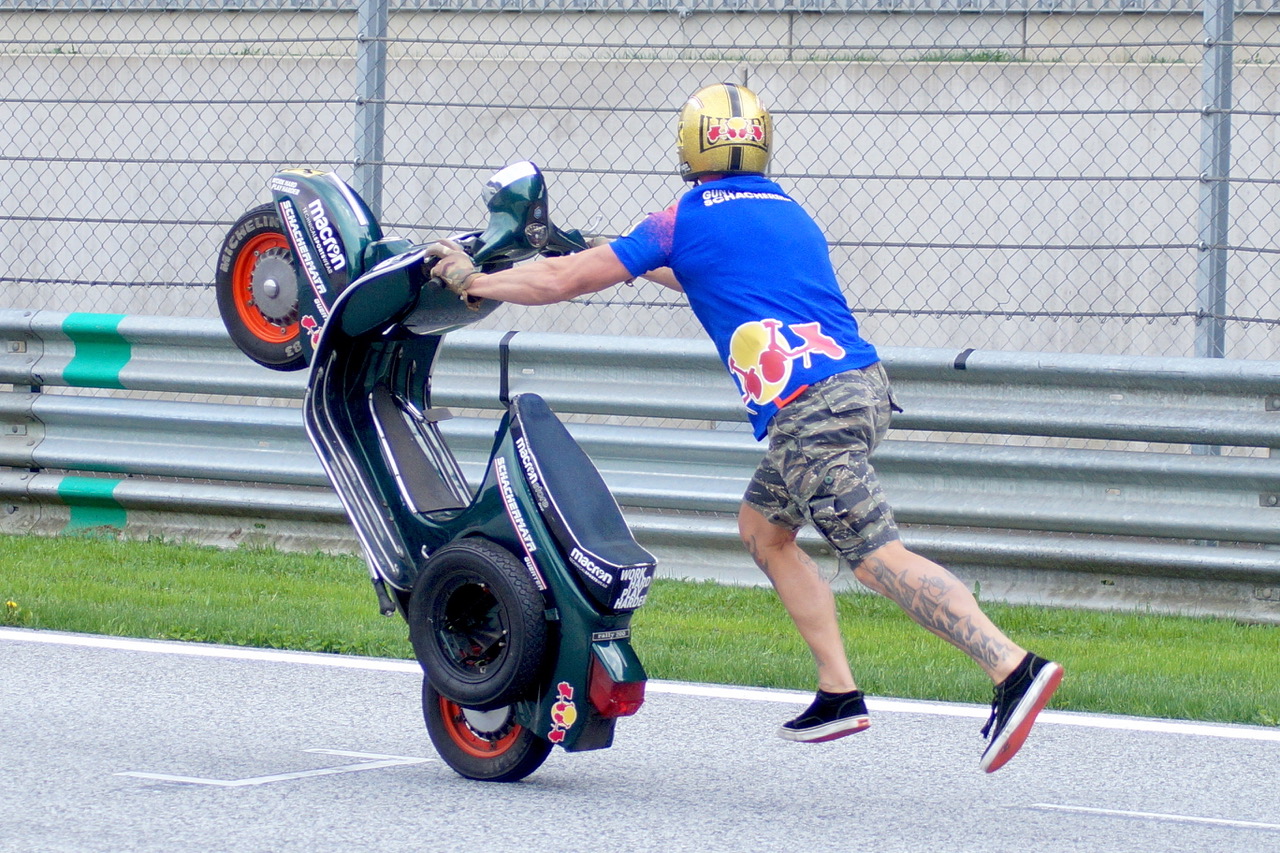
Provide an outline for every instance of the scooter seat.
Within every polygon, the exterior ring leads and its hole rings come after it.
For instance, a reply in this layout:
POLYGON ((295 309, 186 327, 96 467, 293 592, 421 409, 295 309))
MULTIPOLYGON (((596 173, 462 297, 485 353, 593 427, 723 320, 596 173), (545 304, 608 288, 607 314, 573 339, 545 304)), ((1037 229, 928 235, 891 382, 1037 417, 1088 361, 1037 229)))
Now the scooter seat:
POLYGON ((540 396, 528 393, 516 395, 511 401, 511 430, 521 466, 541 515, 569 562, 587 581, 592 594, 611 607, 621 607, 628 588, 637 594, 646 589, 655 569, 655 558, 635 541, 618 506, 593 463, 540 396))

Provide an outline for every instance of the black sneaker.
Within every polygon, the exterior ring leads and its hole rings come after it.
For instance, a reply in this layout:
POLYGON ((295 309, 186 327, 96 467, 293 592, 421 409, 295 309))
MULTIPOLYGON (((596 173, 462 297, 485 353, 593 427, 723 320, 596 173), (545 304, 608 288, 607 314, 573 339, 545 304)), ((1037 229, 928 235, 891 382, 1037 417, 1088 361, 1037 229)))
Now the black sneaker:
POLYGON ((1012 759, 1025 741, 1039 712, 1043 709, 1062 680, 1064 671, 1061 665, 1028 653, 1013 672, 995 688, 991 716, 981 732, 984 737, 990 736, 990 742, 982 755, 980 766, 987 773, 995 772, 1012 759))
POLYGON ((777 732, 779 737, 789 741, 815 743, 833 740, 865 730, 870 724, 863 693, 859 690, 834 694, 819 690, 814 701, 802 714, 782 725, 777 732))

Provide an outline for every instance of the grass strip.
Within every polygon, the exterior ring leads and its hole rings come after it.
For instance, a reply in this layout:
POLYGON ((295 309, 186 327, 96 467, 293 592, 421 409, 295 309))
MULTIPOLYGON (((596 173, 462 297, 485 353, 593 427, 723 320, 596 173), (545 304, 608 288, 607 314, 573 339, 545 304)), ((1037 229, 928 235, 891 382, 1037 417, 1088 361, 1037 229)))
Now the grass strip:
MULTIPOLYGON (((363 564, 357 558, 245 548, 230 550, 161 542, 124 542, 109 538, 0 536, 0 622, 7 625, 99 634, 400 658, 412 657, 403 620, 379 617, 363 564)), ((1068 674, 1053 703, 1054 708, 1209 721, 1280 726, 1280 626, 1239 624, 1233 620, 986 604, 984 609, 1016 642, 1063 663, 1068 674)), ((635 646, 652 678, 811 690, 815 678, 809 654, 771 590, 660 579, 633 620, 635 646)), ((838 596, 842 629, 861 688, 873 695, 980 703, 990 701, 990 683, 967 657, 913 624, 891 601, 849 593, 838 596)))

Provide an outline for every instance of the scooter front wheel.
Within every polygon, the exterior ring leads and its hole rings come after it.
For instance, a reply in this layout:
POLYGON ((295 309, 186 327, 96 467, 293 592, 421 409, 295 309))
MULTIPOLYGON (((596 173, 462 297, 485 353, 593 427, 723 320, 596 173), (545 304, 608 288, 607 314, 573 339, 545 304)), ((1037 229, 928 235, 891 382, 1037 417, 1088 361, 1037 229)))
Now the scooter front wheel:
POLYGON ((215 279, 216 296, 220 315, 231 338, 248 357, 266 367, 286 372, 306 367, 299 326, 299 272, 275 207, 268 203, 252 209, 238 219, 225 236, 219 255, 215 279))
POLYGON ((513 705, 484 711, 465 708, 439 694, 431 685, 428 679, 424 678, 422 693, 423 711, 428 734, 441 758, 456 772, 464 777, 481 781, 514 782, 524 778, 541 766, 551 752, 552 744, 515 722, 513 705))

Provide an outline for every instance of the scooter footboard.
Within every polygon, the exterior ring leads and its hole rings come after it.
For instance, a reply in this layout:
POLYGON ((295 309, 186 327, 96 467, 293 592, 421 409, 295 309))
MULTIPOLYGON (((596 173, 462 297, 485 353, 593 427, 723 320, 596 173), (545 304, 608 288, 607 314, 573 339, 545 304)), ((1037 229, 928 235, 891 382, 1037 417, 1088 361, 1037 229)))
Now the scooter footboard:
POLYGON ((418 514, 465 507, 471 495, 434 422, 442 415, 430 407, 429 374, 441 341, 440 335, 385 335, 436 289, 427 284, 420 252, 410 252, 380 264, 349 287, 334 304, 325 327, 316 336, 311 378, 304 401, 304 426, 364 548, 376 586, 383 581, 404 595, 412 587, 421 553, 433 551, 450 538, 443 532, 417 523, 418 514))

